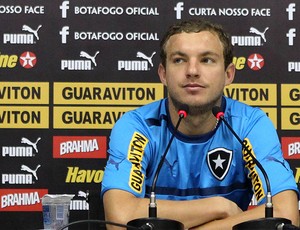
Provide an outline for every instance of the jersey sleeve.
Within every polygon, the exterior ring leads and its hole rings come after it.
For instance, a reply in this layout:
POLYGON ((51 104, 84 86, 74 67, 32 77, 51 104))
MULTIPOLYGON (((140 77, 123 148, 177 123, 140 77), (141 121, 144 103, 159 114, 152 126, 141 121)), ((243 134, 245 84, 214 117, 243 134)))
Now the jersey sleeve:
POLYGON ((147 157, 144 153, 149 152, 148 139, 146 132, 147 128, 143 122, 135 112, 131 112, 123 115, 117 122, 113 128, 111 133, 108 152, 109 156, 103 177, 101 194, 103 195, 108 189, 118 189, 130 192, 131 193, 138 197, 144 197, 145 191, 145 170, 148 163, 147 157))
MULTIPOLYGON (((245 135, 251 148, 253 148, 253 152, 256 158, 262 166, 266 173, 269 179, 271 192, 273 196, 280 192, 287 190, 295 190, 298 194, 298 189, 294 179, 293 172, 287 162, 284 158, 282 153, 281 146, 276 130, 272 122, 261 109, 256 109, 254 115, 255 119, 251 119, 249 126, 250 128, 245 135)), ((266 194, 267 190, 266 181, 261 171, 257 166, 253 168, 251 167, 247 167, 247 160, 246 163, 246 167, 248 175, 252 182, 252 188, 258 202, 258 204, 262 204, 266 202, 266 197, 261 194, 262 190, 266 194)))

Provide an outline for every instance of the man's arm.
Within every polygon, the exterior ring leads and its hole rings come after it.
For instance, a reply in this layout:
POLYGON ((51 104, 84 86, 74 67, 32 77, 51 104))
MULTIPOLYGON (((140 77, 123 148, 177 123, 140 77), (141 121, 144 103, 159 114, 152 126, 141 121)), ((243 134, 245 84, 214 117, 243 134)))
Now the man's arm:
MULTIPOLYGON (((222 197, 214 197, 196 200, 182 201, 157 200, 157 209, 158 217, 175 220, 183 223, 185 228, 190 228, 194 226, 198 226, 216 219, 222 219, 242 212, 238 206, 233 202, 222 197)), ((130 220, 148 217, 148 213, 149 199, 143 198, 137 198, 130 193, 122 190, 113 189, 105 192, 103 197, 105 214, 105 220, 121 224, 127 224, 130 220)), ((110 230, 115 229, 121 229, 108 224, 106 228, 110 230)))
MULTIPOLYGON (((274 217, 278 217, 285 218, 291 220, 293 225, 299 226, 299 217, 298 198, 296 192, 292 190, 287 190, 273 196, 274 217)), ((261 205, 257 207, 236 215, 227 218, 214 221, 208 223, 198 227, 192 228, 189 230, 203 230, 201 229, 210 230, 231 230, 233 226, 239 223, 245 222, 245 221, 257 219, 265 217, 265 205, 261 205)))

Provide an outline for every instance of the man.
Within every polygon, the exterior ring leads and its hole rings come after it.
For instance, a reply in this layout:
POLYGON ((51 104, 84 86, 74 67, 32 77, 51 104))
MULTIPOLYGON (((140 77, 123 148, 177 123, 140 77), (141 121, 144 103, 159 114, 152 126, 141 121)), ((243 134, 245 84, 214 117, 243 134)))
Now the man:
MULTIPOLYGON (((109 156, 102 184, 102 191, 106 220, 124 224, 136 218, 148 217, 148 210, 150 190, 159 161, 173 133, 175 132, 175 136, 158 177, 156 190, 158 217, 181 221, 186 229, 231 229, 234 225, 249 220, 265 217, 266 188, 265 181, 257 167, 250 167, 243 158, 242 147, 223 122, 219 122, 212 113, 212 107, 219 106, 224 112, 224 117, 242 139, 246 138, 252 146, 257 159, 262 165, 270 178, 271 187, 273 196, 274 216, 290 219, 294 225, 299 225, 298 198, 298 190, 291 170, 287 162, 283 159, 280 145, 276 131, 268 117, 260 110, 223 96, 224 87, 232 84, 236 70, 232 62, 233 54, 229 37, 219 25, 200 20, 183 22, 171 26, 161 42, 161 62, 158 68, 158 72, 161 82, 168 88, 168 97, 124 114, 112 130, 109 147, 109 156), (173 130, 178 120, 178 111, 183 105, 187 105, 189 109, 187 117, 182 120, 177 133, 173 130), (248 206, 253 195, 254 187, 259 206, 248 211, 248 206)), ((109 229, 115 228, 109 225, 109 229)))

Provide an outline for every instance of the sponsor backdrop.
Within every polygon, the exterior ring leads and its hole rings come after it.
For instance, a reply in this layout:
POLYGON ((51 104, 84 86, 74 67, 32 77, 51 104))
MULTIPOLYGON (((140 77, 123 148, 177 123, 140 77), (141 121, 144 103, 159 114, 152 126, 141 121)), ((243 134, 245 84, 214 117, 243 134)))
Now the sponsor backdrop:
POLYGON ((45 193, 58 194, 75 194, 71 207, 70 221, 86 219, 95 214, 91 207, 99 207, 97 219, 103 219, 102 206, 96 202, 87 203, 86 198, 89 192, 94 195, 99 193, 107 155, 106 151, 110 130, 118 118, 127 111, 165 96, 165 92, 156 73, 159 62, 159 40, 169 24, 182 19, 202 17, 222 23, 232 36, 232 43, 235 48, 234 62, 237 70, 235 83, 226 89, 224 94, 254 106, 259 106, 269 115, 278 131, 285 157, 290 163, 298 184, 300 176, 300 164, 298 159, 300 152, 300 54, 300 2, 287 0, 219 1, 215 0, 181 1, 146 1, 55 0, 51 1, 41 0, 0 0, 0 126, 1 132, 0 147, 1 151, 0 162, 1 189, 0 229, 36 229, 43 228, 41 198, 45 193))

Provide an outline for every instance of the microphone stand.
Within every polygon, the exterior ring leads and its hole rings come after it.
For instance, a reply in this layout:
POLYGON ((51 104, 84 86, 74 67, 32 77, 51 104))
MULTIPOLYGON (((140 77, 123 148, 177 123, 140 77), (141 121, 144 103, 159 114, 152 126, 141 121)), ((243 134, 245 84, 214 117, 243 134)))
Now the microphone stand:
POLYGON ((273 218, 273 207, 271 191, 270 184, 268 176, 266 172, 258 160, 254 156, 251 149, 248 148, 245 144, 239 137, 233 129, 224 118, 224 114, 221 110, 221 108, 216 106, 212 111, 216 118, 222 120, 227 127, 239 142, 241 143, 243 150, 247 152, 258 167, 262 173, 266 182, 267 190, 267 195, 266 197, 267 201, 265 207, 265 218, 263 218, 247 221, 236 225, 231 229, 236 230, 271 230, 296 229, 294 228, 285 228, 291 225, 291 220, 284 218, 273 218))
POLYGON ((163 155, 162 156, 155 174, 152 185, 151 190, 150 196, 149 211, 149 217, 147 218, 141 218, 132 220, 127 223, 127 225, 136 227, 140 227, 141 229, 150 230, 184 230, 184 226, 181 222, 173 220, 161 218, 157 218, 157 207, 155 191, 157 179, 169 149, 177 131, 182 119, 186 117, 187 115, 188 107, 187 105, 183 105, 183 109, 182 107, 178 112, 179 118, 171 137, 165 150, 163 155))

